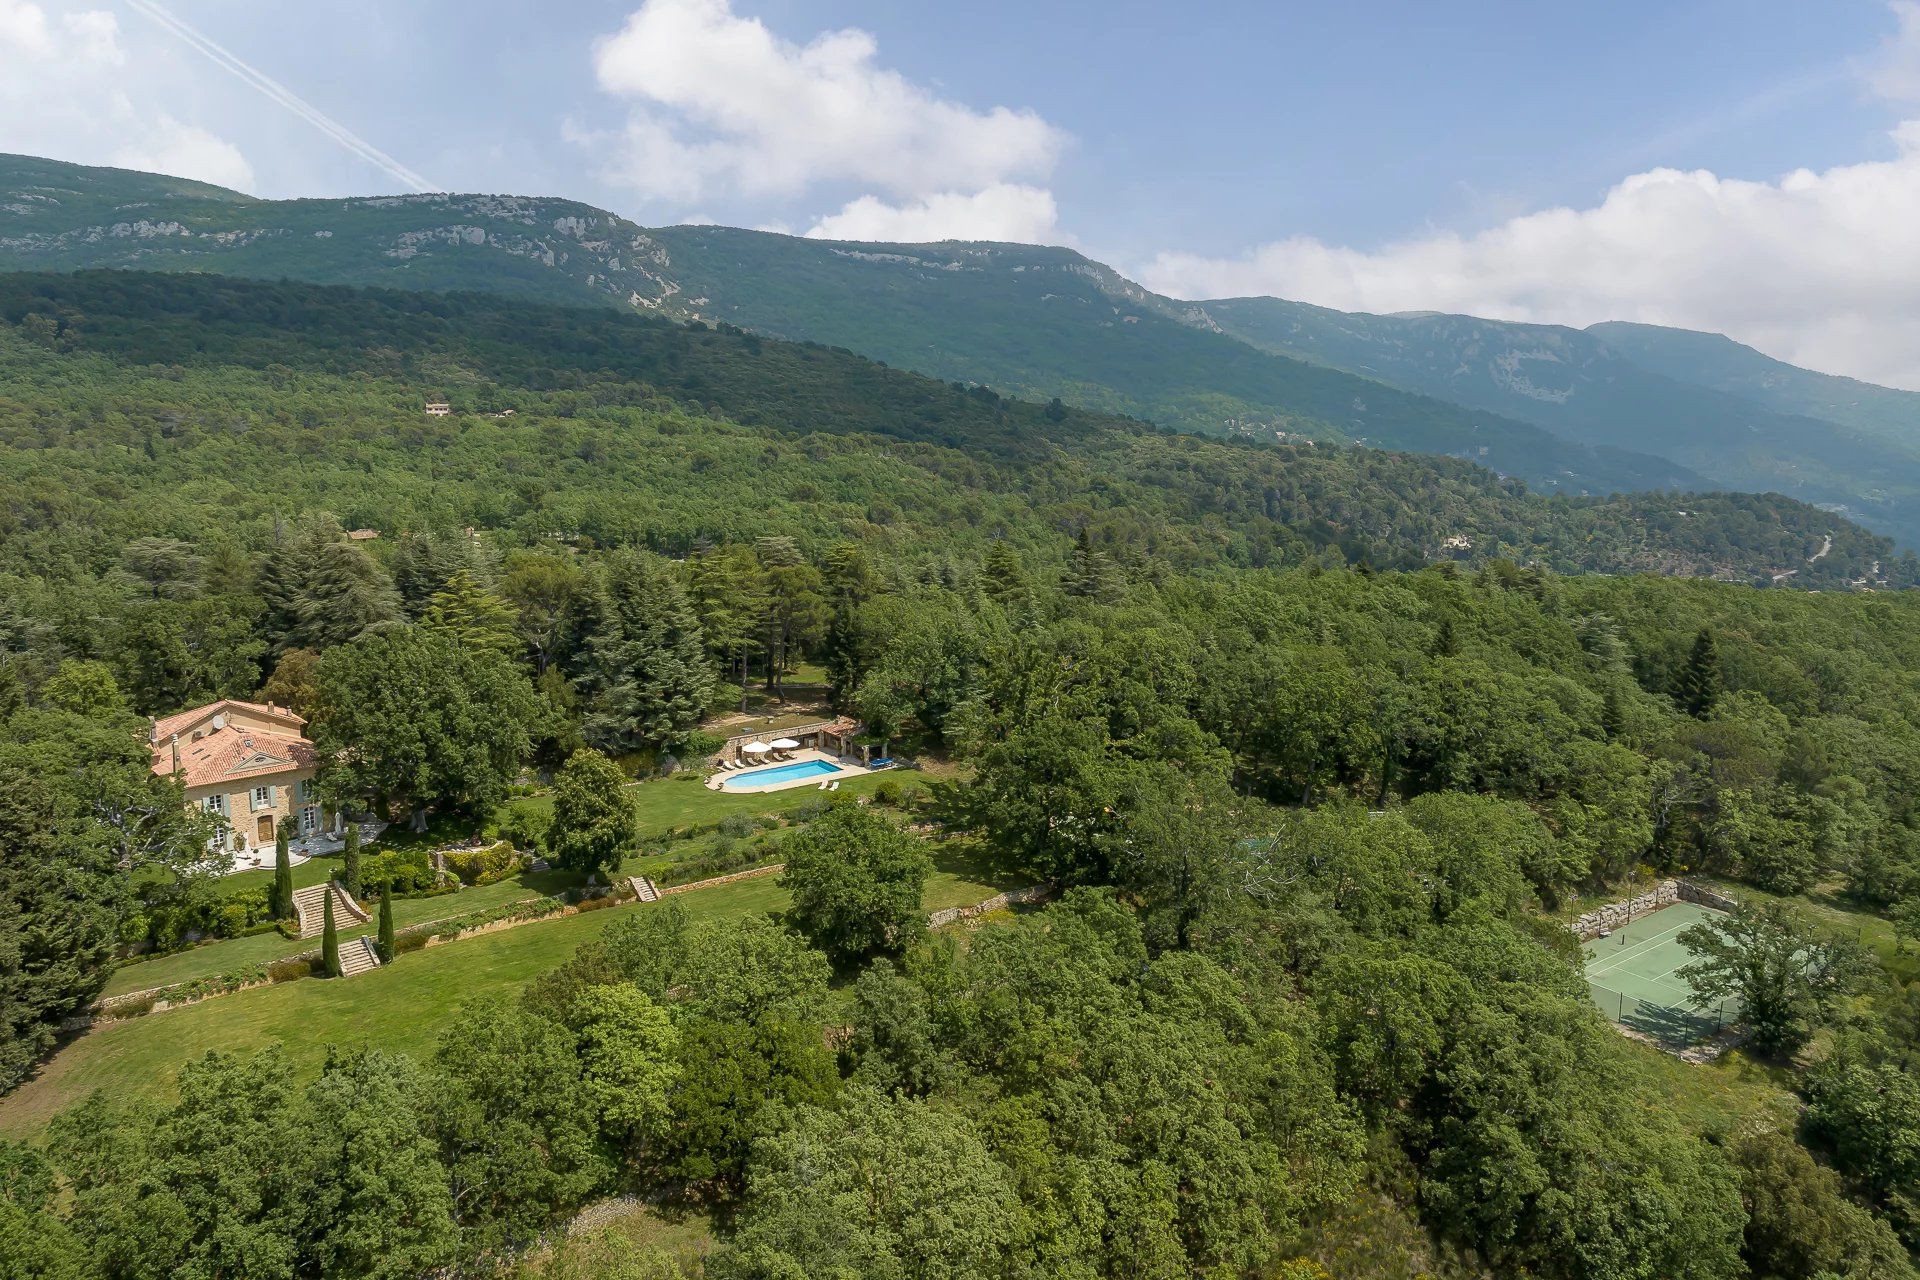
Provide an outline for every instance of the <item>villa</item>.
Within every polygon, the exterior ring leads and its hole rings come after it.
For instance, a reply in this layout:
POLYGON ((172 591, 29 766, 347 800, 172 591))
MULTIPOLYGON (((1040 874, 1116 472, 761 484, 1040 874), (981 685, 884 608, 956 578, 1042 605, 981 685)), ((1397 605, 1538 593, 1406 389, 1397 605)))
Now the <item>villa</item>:
POLYGON ((283 707, 226 699, 153 721, 150 730, 151 769, 157 774, 178 776, 185 787, 188 806, 213 814, 221 821, 220 843, 241 862, 270 855, 283 825, 290 839, 317 835, 331 819, 311 790, 316 758, 313 744, 304 736, 305 720, 283 707))

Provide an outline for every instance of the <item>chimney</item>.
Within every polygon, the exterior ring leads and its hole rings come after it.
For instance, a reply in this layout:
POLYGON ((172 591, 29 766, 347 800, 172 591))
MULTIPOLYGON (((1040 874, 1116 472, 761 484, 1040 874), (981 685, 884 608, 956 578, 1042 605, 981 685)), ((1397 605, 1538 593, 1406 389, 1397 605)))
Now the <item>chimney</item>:
POLYGON ((157 745, 158 736, 157 727, 157 719, 150 717, 150 725, 149 738, 150 746, 157 745))
POLYGON ((176 733, 171 736, 172 772, 177 775, 181 770, 179 743, 179 735, 176 733))

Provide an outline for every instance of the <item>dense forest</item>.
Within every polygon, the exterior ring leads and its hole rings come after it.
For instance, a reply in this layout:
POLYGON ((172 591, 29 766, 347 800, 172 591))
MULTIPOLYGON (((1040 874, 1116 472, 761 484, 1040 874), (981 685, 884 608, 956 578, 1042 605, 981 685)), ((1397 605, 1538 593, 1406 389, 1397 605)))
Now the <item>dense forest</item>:
POLYGON ((515 998, 474 1005, 428 1060, 339 1044, 315 1074, 268 1055, 209 1053, 159 1103, 98 1095, 0 1155, 0 1269, 26 1277, 674 1276, 674 1261, 556 1234, 584 1206, 621 1194, 712 1222, 711 1277, 1328 1277, 1327 1232, 1355 1214, 1414 1224, 1445 1276, 1910 1280, 1920 1233, 1920 984, 1791 904, 1812 890, 1920 933, 1920 601, 1907 591, 1796 591, 1626 572, 1661 567, 1828 584, 1908 571, 1883 542, 1783 499, 1542 499, 1465 465, 1360 451, 1212 443, 901 374, 831 351, 624 318, 446 298, 107 274, 0 279, 0 1014, 0 1088, 36 1071, 122 951, 221 926, 199 824, 147 765, 141 718, 220 694, 273 699, 310 716, 330 802, 422 824, 490 813, 524 779, 553 778, 554 827, 530 838, 556 860, 604 870, 621 841, 620 779, 711 752, 703 719, 805 659, 877 739, 952 765, 902 824, 857 803, 828 805, 785 846, 790 911, 724 925, 665 903, 630 912, 515 998), (1561 912, 1648 871, 1721 877, 1752 896, 1718 940, 1750 1010, 1754 1065, 1793 1093, 1795 1115, 1759 1117, 1675 1104, 1675 1064, 1617 1034, 1591 1004, 1561 912), (1058 889, 1055 903, 960 934, 923 928, 924 831, 976 842, 997 865, 1058 889))
POLYGON ((0 276, 0 438, 5 444, 0 536, 42 567, 75 555, 101 571, 127 538, 162 533, 264 544, 276 517, 311 508, 390 533, 476 526, 518 545, 561 536, 681 555, 697 544, 782 532, 811 545, 840 536, 873 543, 928 564, 1002 540, 1052 561, 1080 533, 1144 573, 1221 564, 1355 563, 1379 568, 1504 558, 1562 571, 1669 572, 1811 588, 1914 580, 1913 558, 1849 522, 1780 496, 1640 494, 1546 500, 1467 462, 1331 446, 1236 444, 1162 432, 1138 423, 1006 399, 983 387, 940 384, 833 350, 596 311, 500 304, 494 300, 98 271, 74 276, 0 276), (459 414, 424 419, 423 399, 450 396, 459 414))

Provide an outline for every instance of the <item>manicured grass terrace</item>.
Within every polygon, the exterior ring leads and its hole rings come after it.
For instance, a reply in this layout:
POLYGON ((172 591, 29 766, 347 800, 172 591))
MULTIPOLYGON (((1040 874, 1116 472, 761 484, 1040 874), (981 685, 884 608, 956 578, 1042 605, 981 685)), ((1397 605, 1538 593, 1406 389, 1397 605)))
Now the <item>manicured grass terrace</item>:
MULTIPOLYGON (((101 1025, 69 1044, 30 1081, 0 1102, 0 1138, 32 1137, 60 1110, 99 1088, 118 1096, 168 1097, 177 1068, 210 1050, 254 1050, 281 1044, 298 1070, 317 1070, 329 1045, 365 1045, 425 1057, 465 1003, 482 998, 510 997, 532 978, 554 967, 616 920, 643 907, 626 906, 530 923, 405 954, 394 965, 345 980, 306 979, 243 991, 186 1007, 101 1025)), ((772 875, 687 893, 679 899, 695 919, 734 919, 785 909, 789 897, 772 875)), ((956 850, 934 849, 937 870, 928 882, 924 902, 929 911, 981 901, 1007 885, 988 880, 956 850)), ((463 894, 425 900, 441 904, 465 901, 463 894)))

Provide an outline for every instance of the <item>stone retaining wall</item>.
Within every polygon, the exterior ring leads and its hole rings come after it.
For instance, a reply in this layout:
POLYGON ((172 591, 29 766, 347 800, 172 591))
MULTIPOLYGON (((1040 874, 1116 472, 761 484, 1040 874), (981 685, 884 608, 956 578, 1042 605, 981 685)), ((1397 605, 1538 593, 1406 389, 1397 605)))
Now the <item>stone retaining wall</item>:
POLYGON ((658 895, 665 896, 694 891, 752 878, 778 873, 784 870, 784 863, 778 863, 693 882, 669 886, 657 886, 658 895))
POLYGON ((1697 904, 1721 911, 1730 912, 1739 907, 1737 900, 1724 894, 1683 880, 1678 882, 1680 900, 1697 904))
POLYGON ((998 894, 979 903, 945 909, 931 913, 928 919, 929 928, 938 929, 962 920, 1006 909, 1015 905, 1029 904, 1050 899, 1057 891, 1053 885, 1039 884, 998 894))
POLYGON ((1720 911, 1732 911, 1738 904, 1733 898, 1688 882, 1671 878, 1659 881, 1652 890, 1623 901, 1605 905, 1583 914, 1570 923, 1569 928, 1580 941, 1586 941, 1605 933, 1609 933, 1644 915, 1681 901, 1691 902, 1720 911))

